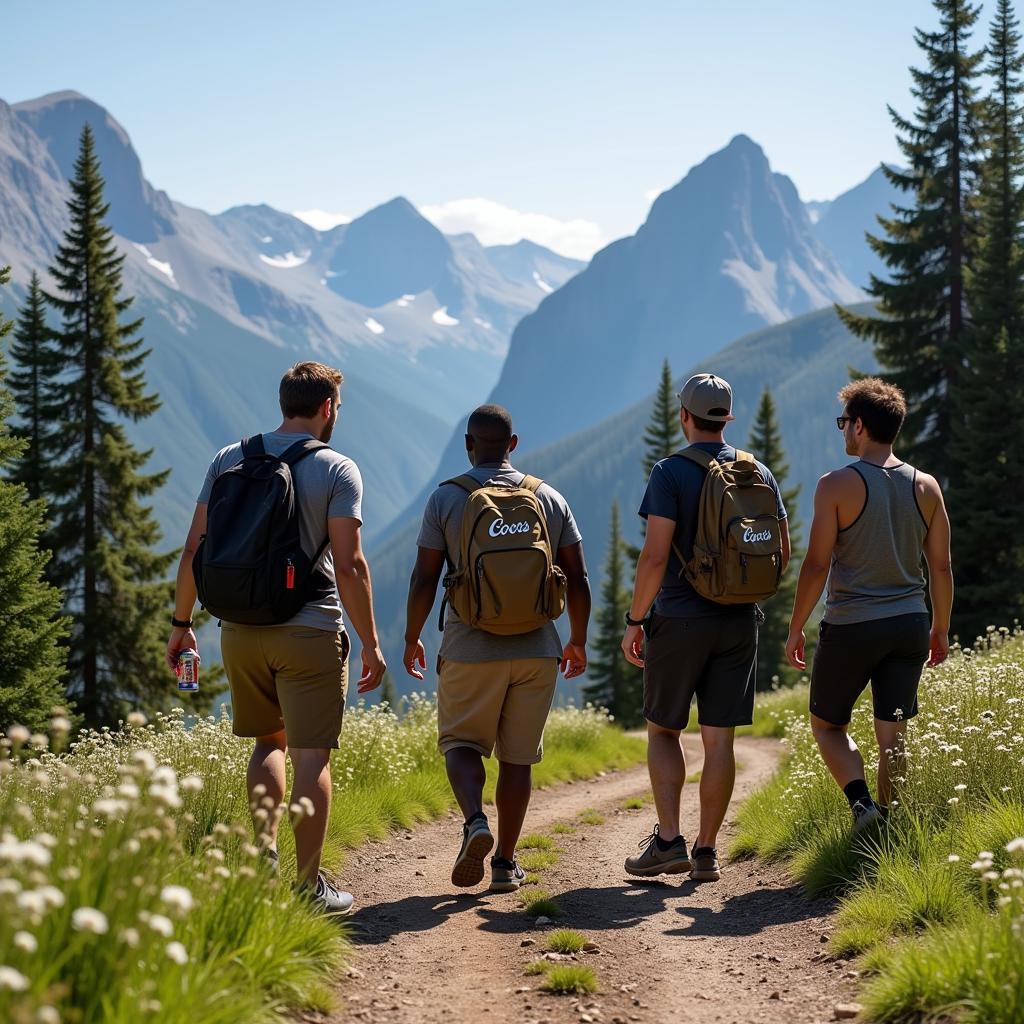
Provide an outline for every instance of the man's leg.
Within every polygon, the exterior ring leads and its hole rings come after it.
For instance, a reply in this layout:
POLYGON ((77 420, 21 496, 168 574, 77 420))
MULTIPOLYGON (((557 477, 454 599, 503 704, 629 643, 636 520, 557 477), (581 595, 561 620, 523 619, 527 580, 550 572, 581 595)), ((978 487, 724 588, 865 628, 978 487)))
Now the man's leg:
POLYGON ((707 847, 714 848, 731 799, 735 781, 734 728, 701 726, 701 734, 704 751, 704 760, 699 787, 700 799, 700 825, 694 849, 707 847))
POLYGON ((906 721, 894 722, 876 719, 874 721, 875 733, 879 747, 879 756, 877 780, 878 803, 886 809, 890 806, 893 794, 893 782, 895 778, 903 775, 905 770, 905 745, 906 721))
POLYGON ((258 737, 248 765, 247 776, 247 788, 256 836, 271 849, 276 850, 280 817, 278 809, 284 798, 286 782, 287 739, 283 729, 270 735, 258 737))
POLYGON ((498 841, 494 853, 494 857, 510 859, 514 856, 530 801, 532 784, 532 765, 513 764, 502 761, 499 765, 499 773, 496 790, 496 805, 498 816, 498 841))
POLYGON ((475 815, 482 813, 482 797, 486 776, 482 755, 475 749, 469 747, 457 746, 448 750, 445 754, 446 771, 450 785, 464 817, 467 821, 475 815))
POLYGON ((291 805, 299 804, 305 796, 312 802, 313 813, 304 812, 292 819, 296 847, 297 881, 300 886, 307 884, 315 888, 317 879, 330 810, 331 800, 330 750, 325 748, 292 748, 290 752, 294 770, 291 805))
POLYGON ((827 768, 839 786, 845 790, 850 783, 865 779, 864 762, 859 750, 848 731, 848 725, 837 725, 818 717, 811 713, 811 726, 813 734, 827 768))
POLYGON ((653 794, 659 822, 659 834, 664 841, 668 842, 680 835, 680 807, 682 790, 685 778, 685 760, 680 741, 680 731, 665 728, 647 721, 648 739, 647 759, 653 794))

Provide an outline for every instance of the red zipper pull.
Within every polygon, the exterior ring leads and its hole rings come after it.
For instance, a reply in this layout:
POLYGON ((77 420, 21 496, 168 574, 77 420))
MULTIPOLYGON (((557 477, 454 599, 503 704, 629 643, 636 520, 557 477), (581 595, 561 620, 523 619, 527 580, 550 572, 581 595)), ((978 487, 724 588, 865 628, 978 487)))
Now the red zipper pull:
POLYGON ((295 566, 291 557, 287 558, 286 573, 286 589, 293 590, 295 586, 295 566))

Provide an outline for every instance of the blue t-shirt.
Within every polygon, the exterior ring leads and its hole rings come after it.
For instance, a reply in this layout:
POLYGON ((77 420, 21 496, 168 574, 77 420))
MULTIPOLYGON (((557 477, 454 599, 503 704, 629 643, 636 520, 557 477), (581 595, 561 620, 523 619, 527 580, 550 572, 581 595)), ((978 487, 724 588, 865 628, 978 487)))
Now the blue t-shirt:
MULTIPOLYGON (((639 512, 643 518, 653 515, 673 520, 677 524, 674 542, 688 561, 692 557, 699 509, 699 501, 706 473, 705 469, 690 459, 672 456, 659 462, 653 468, 639 512)), ((656 614, 668 617, 703 617, 726 614, 751 615, 755 605, 721 605, 700 596, 682 574, 682 566, 673 549, 670 554, 662 586, 654 605, 656 614)), ((736 457, 736 449, 727 443, 701 442, 692 446, 721 461, 733 461, 736 457)), ((778 484, 770 470, 758 461, 757 466, 776 495, 780 520, 787 516, 778 484)))

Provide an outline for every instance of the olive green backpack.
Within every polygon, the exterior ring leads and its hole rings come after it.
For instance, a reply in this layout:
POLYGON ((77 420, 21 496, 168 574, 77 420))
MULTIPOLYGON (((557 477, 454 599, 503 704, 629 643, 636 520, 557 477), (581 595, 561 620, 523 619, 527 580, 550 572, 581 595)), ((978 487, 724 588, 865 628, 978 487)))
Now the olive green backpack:
POLYGON ((701 492, 692 560, 687 561, 673 542, 673 549, 683 566, 681 573, 701 596, 724 605, 758 602, 774 595, 778 589, 782 571, 782 530, 775 491, 764 479, 752 455, 737 449, 735 461, 719 461, 699 448, 689 447, 673 456, 688 459, 708 470, 701 492))

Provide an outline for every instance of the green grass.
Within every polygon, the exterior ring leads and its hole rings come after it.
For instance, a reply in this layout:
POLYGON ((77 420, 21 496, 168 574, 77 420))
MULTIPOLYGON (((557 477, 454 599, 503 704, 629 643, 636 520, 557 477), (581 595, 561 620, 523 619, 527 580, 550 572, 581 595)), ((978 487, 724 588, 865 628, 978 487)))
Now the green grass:
POLYGON ((543 960, 533 960, 526 964, 524 968, 524 974, 528 976, 537 976, 546 974, 549 969, 553 966, 552 962, 543 960))
POLYGON ((551 933, 548 938, 548 949, 553 952, 565 954, 574 954, 580 952, 587 943, 587 938, 583 933, 570 929, 560 929, 551 933))
MULTIPOLYGON (((181 713, 115 732, 84 734, 66 753, 31 756, 17 745, 10 758, 0 746, 0 818, 19 855, 0 859, 0 963, 14 971, 0 989, 0 1020, 33 1021, 51 1016, 84 1024, 132 1024, 147 1018, 167 1024, 267 1024, 300 1011, 328 1012, 351 949, 343 926, 316 914, 305 901, 293 897, 294 848, 287 823, 280 830, 280 877, 271 876, 253 844, 243 780, 252 743, 233 737, 227 719, 203 719, 187 730, 181 713)), ((354 707, 347 712, 341 748, 332 754, 333 801, 324 853, 325 869, 337 872, 347 850, 446 812, 454 804, 436 748, 436 711, 431 701, 413 699, 400 720, 387 709, 354 707)), ((552 713, 545 739, 545 760, 534 769, 538 783, 583 777, 643 760, 643 745, 592 711, 558 709, 552 713)), ((559 912, 544 896, 533 913, 551 916, 559 912)))
POLYGON ((548 836, 537 833, 531 833, 521 837, 517 845, 518 850, 534 850, 545 851, 555 849, 555 842, 548 836))
POLYGON ((562 911, 558 904, 553 900, 548 892, 540 888, 531 888, 525 891, 520 889, 518 896, 527 916, 536 917, 545 916, 554 919, 562 916, 562 911))
POLYGON ((554 850, 544 851, 536 850, 518 854, 518 861, 525 871, 532 872, 538 872, 546 870, 558 862, 562 852, 554 850))
MULTIPOLYGON (((861 996, 871 1021, 900 1021, 944 1015, 973 1024, 1007 1024, 1024 1019, 1024 706, 1024 639, 1003 634, 991 635, 982 654, 954 652, 946 664, 924 675, 919 716, 908 728, 908 757, 889 822, 851 841, 849 810, 842 794, 825 770, 805 719, 792 719, 787 729, 788 755, 780 773, 742 806, 733 856, 755 855, 789 862, 793 872, 812 894, 832 893, 841 897, 829 949, 842 955, 860 955, 863 968, 873 974, 861 996)), ((867 757, 874 749, 870 701, 867 697, 856 707, 850 732, 867 757)))
POLYGON ((639 810, 644 808, 648 802, 648 800, 642 797, 631 797, 624 801, 623 805, 623 809, 628 810, 639 810))
POLYGON ((587 809, 579 813, 579 821, 584 824, 594 826, 603 824, 606 818, 600 813, 593 809, 587 809))
POLYGON ((551 826, 551 832, 556 835, 573 834, 577 829, 572 825, 562 822, 557 822, 551 826))
POLYGON ((551 969, 546 972, 546 978, 542 986, 545 990, 558 995, 580 995, 594 993, 598 988, 597 976, 593 969, 587 966, 577 965, 553 965, 551 969))

